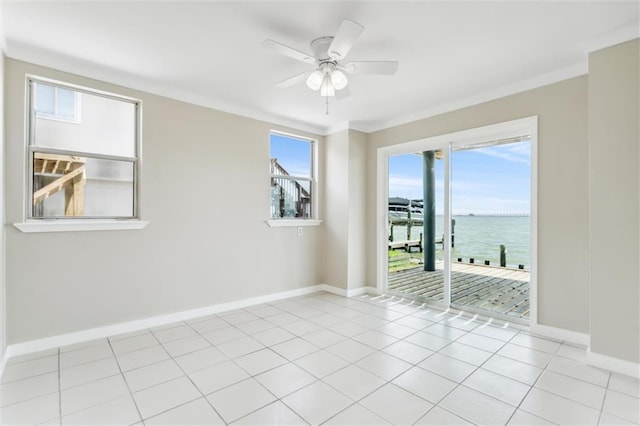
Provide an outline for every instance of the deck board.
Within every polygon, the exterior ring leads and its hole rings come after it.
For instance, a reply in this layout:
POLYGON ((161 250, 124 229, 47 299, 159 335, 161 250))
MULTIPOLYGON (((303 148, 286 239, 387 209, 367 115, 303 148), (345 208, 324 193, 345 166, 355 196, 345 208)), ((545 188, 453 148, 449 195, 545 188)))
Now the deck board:
MULTIPOLYGON (((452 263, 452 303, 486 310, 504 315, 527 319, 529 315, 529 271, 474 264, 458 263, 452 263)), ((443 296, 443 272, 441 262, 436 271, 428 272, 419 267, 389 273, 389 290, 405 294, 409 296, 437 300, 441 300, 443 296)))

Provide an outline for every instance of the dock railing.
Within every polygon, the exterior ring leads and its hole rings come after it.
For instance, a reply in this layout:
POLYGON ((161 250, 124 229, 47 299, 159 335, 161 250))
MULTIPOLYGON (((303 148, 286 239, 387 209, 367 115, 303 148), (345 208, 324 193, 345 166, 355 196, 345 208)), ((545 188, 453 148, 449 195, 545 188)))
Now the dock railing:
POLYGON ((275 218, 280 217, 311 217, 311 195, 309 191, 303 187, 295 177, 290 175, 288 171, 278 163, 277 159, 271 158, 271 178, 272 196, 278 196, 278 203, 271 203, 271 217, 275 218))

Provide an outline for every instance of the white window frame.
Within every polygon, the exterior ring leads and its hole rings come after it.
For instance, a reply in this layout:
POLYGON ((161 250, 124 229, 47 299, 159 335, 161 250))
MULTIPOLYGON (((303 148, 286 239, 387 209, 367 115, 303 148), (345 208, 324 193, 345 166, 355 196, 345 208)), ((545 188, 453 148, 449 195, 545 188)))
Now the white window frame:
MULTIPOLYGON (((318 161, 318 141, 315 139, 281 131, 271 130, 269 133, 269 143, 270 145, 272 135, 277 135, 309 142, 311 145, 311 157, 310 161, 311 177, 299 176, 286 176, 287 179, 309 181, 311 190, 311 218, 271 218, 271 197, 269 197, 269 210, 267 211, 269 219, 265 222, 271 227, 290 227, 313 226, 318 226, 321 222, 318 218, 318 183, 317 179, 318 161)), ((283 176, 271 173, 271 165, 269 161, 269 192, 271 187, 271 179, 275 177, 283 178, 283 176)), ((272 152, 269 148, 269 158, 272 152)))
MULTIPOLYGON (((26 160, 23 190, 24 198, 23 221, 13 225, 24 233, 39 232, 58 232, 143 229, 149 222, 141 220, 140 205, 141 155, 141 128, 142 104, 140 100, 103 91, 38 76, 26 75, 26 103, 25 156, 26 160), (133 163, 134 174, 133 181, 133 213, 131 217, 75 217, 71 218, 57 217, 34 217, 32 208, 33 192, 33 158, 34 152, 44 152, 68 155, 83 156, 89 158, 119 160, 133 163), (135 104, 135 157, 123 157, 97 154, 89 152, 80 152, 54 148, 36 147, 35 142, 35 136, 34 131, 36 118, 52 118, 43 116, 35 111, 35 91, 32 86, 34 82, 41 83, 72 90, 79 93, 83 93, 135 104)), ((60 121, 69 121, 64 118, 60 121)))

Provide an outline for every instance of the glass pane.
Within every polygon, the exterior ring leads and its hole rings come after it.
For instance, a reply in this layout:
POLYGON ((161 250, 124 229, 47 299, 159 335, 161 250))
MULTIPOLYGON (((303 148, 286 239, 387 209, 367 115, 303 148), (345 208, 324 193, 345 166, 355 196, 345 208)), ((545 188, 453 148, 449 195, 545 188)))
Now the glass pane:
POLYGON ((285 178, 274 178, 271 179, 271 218, 311 218, 311 181, 299 180, 285 178))
POLYGON ((312 142, 309 141, 276 134, 271 134, 270 148, 271 147, 270 155, 272 167, 272 174, 311 178, 312 176, 312 142))
POLYGON ((62 117, 69 119, 75 119, 75 113, 76 115, 75 106, 75 93, 71 90, 66 89, 62 88, 57 88, 57 96, 56 103, 57 108, 56 115, 62 117))
POLYGON ((455 225, 454 231, 455 245, 451 250, 452 288, 452 304, 463 307, 485 310, 495 314, 525 318, 529 318, 530 218, 530 141, 512 143, 462 147, 453 149, 451 160, 451 207, 455 225))
MULTIPOLYGON (((63 119, 71 117, 77 117, 81 118, 80 122, 72 122, 61 120, 52 120, 42 116, 36 115, 34 145, 44 147, 99 154, 131 157, 135 157, 136 123, 136 117, 135 104, 130 102, 87 93, 76 93, 81 96, 82 102, 74 102, 75 91, 64 88, 58 88, 58 109, 56 117, 63 119), (72 112, 70 108, 81 108, 81 111, 72 112)), ((47 86, 36 82, 37 91, 47 86)))
POLYGON ((33 160, 34 181, 33 206, 33 217, 42 218, 85 217, 134 217, 134 162, 97 159, 64 155, 35 152, 33 160))
POLYGON ((443 255, 444 225, 444 160, 441 152, 432 150, 419 153, 389 157, 388 242, 389 291, 407 297, 423 300, 444 300, 444 260, 443 255))
POLYGON ((55 90, 53 86, 47 85, 40 83, 34 83, 35 87, 35 100, 36 104, 35 108, 37 113, 52 115, 55 113, 55 90))

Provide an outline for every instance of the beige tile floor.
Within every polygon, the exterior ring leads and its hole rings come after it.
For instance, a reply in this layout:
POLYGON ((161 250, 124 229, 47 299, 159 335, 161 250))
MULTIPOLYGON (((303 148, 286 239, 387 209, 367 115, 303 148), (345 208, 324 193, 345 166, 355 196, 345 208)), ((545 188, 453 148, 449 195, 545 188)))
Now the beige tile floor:
POLYGON ((326 293, 317 294, 248 308, 10 359, 2 379, 2 425, 25 424, 147 424, 230 424, 253 425, 280 424, 376 425, 397 424, 439 425, 446 424, 639 424, 639 380, 585 365, 585 348, 541 338, 502 324, 448 314, 386 297, 363 296, 349 299, 326 293))

